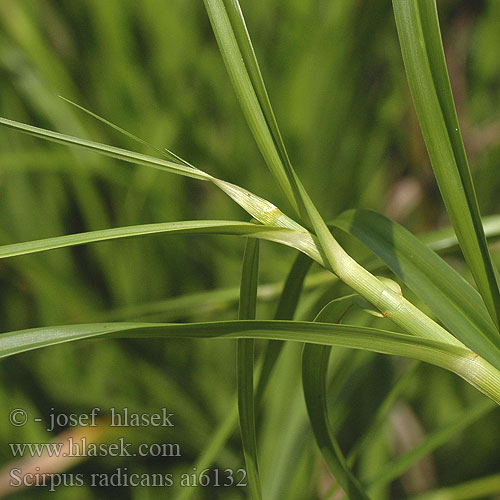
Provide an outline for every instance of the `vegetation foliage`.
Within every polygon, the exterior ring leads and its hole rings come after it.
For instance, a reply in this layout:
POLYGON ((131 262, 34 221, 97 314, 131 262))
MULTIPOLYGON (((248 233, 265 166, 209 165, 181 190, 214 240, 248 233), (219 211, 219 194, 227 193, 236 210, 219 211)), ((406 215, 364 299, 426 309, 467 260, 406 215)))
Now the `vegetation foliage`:
MULTIPOLYGON (((6 83, 0 90, 2 97, 0 274, 2 287, 0 352, 4 408, 28 407, 30 415, 43 415, 55 407, 72 412, 92 407, 130 406, 144 411, 168 405, 179 415, 175 434, 183 449, 182 459, 86 461, 77 468, 111 470, 122 464, 141 472, 246 467, 248 488, 172 488, 171 498, 330 499, 438 498, 478 498, 499 493, 496 407, 500 404, 500 297, 496 240, 500 232, 498 210, 497 149, 493 105, 500 63, 481 51, 499 43, 498 6, 492 1, 471 8, 467 2, 443 2, 445 39, 473 39, 469 69, 454 44, 445 57, 436 0, 396 0, 389 2, 241 2, 237 0, 204 0, 205 10, 182 1, 37 2, 6 0, 0 7, 0 65, 6 83), (463 118, 460 127, 449 71, 463 118), (470 93, 460 89, 469 70, 470 93), (476 131, 471 122, 491 121, 476 131), (233 439, 239 422, 241 440, 233 439)), ((88 498, 164 498, 164 492, 144 487, 119 492, 85 487, 88 498)), ((2 440, 48 440, 44 429, 3 429, 2 440)), ((136 441, 166 439, 158 429, 127 430, 136 441)), ((64 488, 65 498, 81 498, 79 489, 64 488)), ((42 496, 51 492, 27 491, 22 494, 42 496)))

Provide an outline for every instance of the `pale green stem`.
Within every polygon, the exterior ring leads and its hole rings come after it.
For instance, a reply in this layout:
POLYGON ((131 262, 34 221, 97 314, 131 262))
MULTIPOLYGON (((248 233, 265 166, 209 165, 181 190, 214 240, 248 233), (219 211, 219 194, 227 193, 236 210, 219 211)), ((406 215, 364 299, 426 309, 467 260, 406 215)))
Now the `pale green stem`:
POLYGON ((320 253, 317 238, 296 222, 287 216, 273 204, 236 185, 212 177, 213 182, 237 203, 262 224, 288 228, 297 231, 300 236, 300 241, 297 245, 302 251, 326 268, 332 271, 346 284, 373 304, 385 317, 389 318, 409 332, 418 336, 462 346, 461 342, 407 300, 390 286, 373 275, 350 257, 335 239, 331 237, 329 246, 323 249, 325 256, 320 253))
POLYGON ((437 364, 454 372, 500 405, 500 372, 485 360, 470 350, 450 333, 407 300, 389 284, 377 278, 355 261, 340 245, 333 236, 328 239, 329 245, 320 252, 320 246, 316 236, 312 235, 304 228, 284 214, 273 204, 235 185, 216 179, 210 179, 244 209, 263 224, 289 228, 297 231, 301 241, 295 246, 326 268, 335 273, 342 281, 369 301, 386 317, 390 319, 410 333, 417 336, 466 348, 467 354, 437 364))
POLYGON ((465 346, 449 332, 404 298, 402 294, 390 285, 374 276, 349 256, 332 235, 325 224, 317 224, 316 230, 321 232, 323 244, 319 244, 318 238, 284 214, 273 204, 237 186, 218 180, 211 180, 249 213, 263 224, 288 228, 296 231, 295 247, 301 250, 326 268, 333 272, 345 283, 373 304, 385 317, 389 318, 408 332, 417 336, 467 348, 466 354, 447 361, 440 358, 436 364, 454 372, 500 405, 500 371, 465 346))

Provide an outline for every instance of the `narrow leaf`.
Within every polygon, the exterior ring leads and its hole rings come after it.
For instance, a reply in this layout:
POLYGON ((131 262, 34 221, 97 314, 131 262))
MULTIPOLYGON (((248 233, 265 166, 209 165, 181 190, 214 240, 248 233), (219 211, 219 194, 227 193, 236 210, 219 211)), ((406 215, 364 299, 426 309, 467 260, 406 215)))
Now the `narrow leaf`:
POLYGON ((71 136, 6 119, 0 117, 0 125, 40 138, 61 144, 72 146, 76 146, 114 158, 133 163, 147 166, 165 171, 182 175, 200 180, 211 180, 211 176, 202 171, 192 167, 142 154, 92 141, 71 136))
POLYGON ((298 191, 292 169, 282 143, 262 79, 241 12, 240 8, 236 1, 227 2, 231 15, 229 15, 223 0, 204 0, 205 5, 225 64, 246 119, 259 148, 270 170, 293 208, 299 216, 304 216, 304 211, 301 207, 301 198, 298 191), (251 77, 246 64, 249 65, 251 77))
MULTIPOLYGON (((295 197, 300 206, 301 202, 300 195, 292 173, 293 169, 274 113, 258 62, 244 18, 240 5, 238 0, 224 0, 227 11, 233 30, 253 87, 266 122, 272 136, 288 178, 291 185, 295 193, 295 197)), ((306 215, 303 210, 302 215, 306 215)))
MULTIPOLYGON (((425 142, 441 193, 464 255, 488 310, 498 329, 500 318, 500 294, 497 277, 491 259, 482 225, 476 196, 459 126, 444 55, 435 0, 393 0, 395 17, 408 81, 425 142)), ((494 342, 500 347, 500 334, 497 330, 494 342)))
POLYGON ((194 169, 195 167, 168 149, 162 149, 155 146, 104 118, 82 106, 62 96, 58 96, 63 100, 69 104, 84 112, 125 136, 147 147, 164 156, 169 160, 194 169))
POLYGON ((293 341, 359 349, 417 359, 433 364, 454 372, 495 401, 500 403, 500 373, 485 361, 466 348, 437 341, 378 329, 351 325, 337 325, 299 321, 255 321, 240 320, 232 321, 181 324, 157 323, 104 323, 45 327, 0 334, 0 358, 31 350, 76 340, 91 338, 224 338, 254 338, 293 341))
MULTIPOLYGON (((255 339, 237 339, 237 377, 238 399, 239 420, 249 486, 252 498, 260 500, 262 496, 258 465, 255 417, 254 380, 254 359, 255 339)), ((258 282, 258 270, 259 248, 257 240, 247 239, 243 261, 240 292, 239 320, 255 319, 258 282)))
POLYGON ((41 252, 66 247, 102 241, 156 234, 211 234, 249 236, 279 243, 298 249, 315 259, 319 258, 315 245, 310 235, 280 227, 265 226, 257 224, 233 221, 218 221, 202 220, 200 221, 187 221, 151 224, 123 227, 68 235, 1 246, 0 251, 0 259, 41 252))
MULTIPOLYGON (((358 480, 353 474, 349 467, 337 441, 331 430, 328 416, 327 373, 331 347, 311 344, 306 344, 303 351, 302 362, 302 376, 304 393, 307 409, 316 441, 325 461, 336 480, 350 500, 365 500, 369 498, 358 480)), ((353 305, 353 295, 331 301, 318 315, 314 321, 340 323, 344 315, 353 305)))

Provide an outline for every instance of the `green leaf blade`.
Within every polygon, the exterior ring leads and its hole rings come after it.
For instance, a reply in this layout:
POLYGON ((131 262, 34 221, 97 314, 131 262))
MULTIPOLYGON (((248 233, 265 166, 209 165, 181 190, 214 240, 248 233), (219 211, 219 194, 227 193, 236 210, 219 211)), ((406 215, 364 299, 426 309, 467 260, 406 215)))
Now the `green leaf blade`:
MULTIPOLYGON (((237 381, 239 418, 241 435, 249 484, 252 498, 256 500, 262 500, 261 484, 259 474, 255 417, 254 379, 254 361, 255 339, 237 339, 237 381)), ((257 298, 258 278, 259 240, 247 239, 244 255, 241 279, 239 312, 238 316, 240 320, 255 319, 257 298)))
POLYGON ((453 334, 472 349, 496 366, 500 368, 500 351, 495 343, 496 329, 478 292, 448 264, 403 227, 380 214, 369 210, 355 209, 344 212, 332 221, 333 225, 357 238, 369 248, 425 302, 434 313, 453 334))
POLYGON ((206 181, 211 179, 211 176, 200 170, 182 164, 160 159, 147 155, 100 143, 93 141, 72 136, 49 130, 36 127, 0 117, 0 125, 39 138, 65 145, 78 147, 107 156, 128 162, 147 166, 172 173, 180 174, 184 176, 206 181))
MULTIPOLYGON (((492 263, 481 222, 479 209, 457 117, 443 51, 435 0, 393 0, 395 17, 408 81, 419 121, 430 158, 442 196, 459 241, 462 251, 489 312, 498 329, 500 313, 500 292, 495 269, 492 263)), ((495 344, 500 347, 500 335, 497 330, 495 344)))
MULTIPOLYGON (((303 388, 308 414, 316 441, 325 461, 336 480, 350 500, 368 500, 368 496, 363 489, 360 483, 351 471, 336 439, 331 430, 328 415, 327 373, 331 347, 311 344, 305 344, 302 359, 302 374, 303 388)), ((346 312, 352 307, 354 297, 352 295, 331 301, 318 315, 314 321, 340 323, 346 312)))
POLYGON ((371 328, 352 325, 337 325, 299 321, 257 321, 240 320, 203 323, 175 324, 163 323, 102 323, 38 328, 0 334, 0 358, 10 356, 32 350, 77 340, 95 338, 137 338, 141 339, 154 338, 249 338, 275 340, 285 340, 366 350, 383 354, 396 355, 416 359, 442 367, 459 375, 496 402, 500 404, 500 373, 479 357, 466 348, 433 340, 371 328))
POLYGON ((0 259, 13 257, 95 242, 157 234, 211 234, 245 236, 263 239, 286 245, 296 249, 308 255, 314 259, 318 258, 314 243, 309 235, 296 231, 280 227, 266 226, 250 223, 234 221, 208 220, 196 220, 194 221, 185 221, 128 226, 67 235, 0 246, 0 259))
POLYGON ((300 199, 292 174, 292 166, 284 143, 278 125, 269 97, 250 36, 238 0, 225 0, 226 9, 247 69, 256 95, 279 154, 283 165, 287 171, 287 175, 296 194, 296 198, 300 199))
POLYGON ((208 14, 228 73, 248 124, 265 161, 292 207, 299 216, 304 217, 305 213, 290 162, 284 146, 255 55, 239 4, 236 0, 227 1, 221 0, 203 0, 208 14))

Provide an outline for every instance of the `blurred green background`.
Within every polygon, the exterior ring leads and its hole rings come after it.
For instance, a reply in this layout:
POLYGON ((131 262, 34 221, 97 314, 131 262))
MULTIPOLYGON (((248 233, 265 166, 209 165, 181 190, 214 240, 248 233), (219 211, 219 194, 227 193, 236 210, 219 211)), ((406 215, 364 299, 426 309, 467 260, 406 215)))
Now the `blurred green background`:
MULTIPOLYGON (((71 99, 158 146, 167 147, 207 172, 241 185, 289 210, 266 168, 238 107, 201 0, 0 0, 0 116, 131 149, 149 152, 59 99, 58 94, 71 99)), ((418 233, 448 224, 425 151, 407 87, 390 1, 240 0, 292 162, 324 215, 330 217, 354 206, 379 210, 418 233)), ((7 423, 11 408, 25 408, 32 417, 45 417, 52 411, 82 414, 92 408, 129 407, 132 411, 153 412, 164 406, 176 413, 176 429, 146 428, 126 431, 131 441, 180 442, 182 458, 96 458, 77 465, 74 472, 111 472, 121 466, 135 472, 189 472, 218 425, 235 403, 234 343, 225 341, 97 341, 57 346, 5 360, 0 364, 1 392, 0 456, 4 465, 13 460, 6 442, 47 441, 54 438, 37 423, 16 429, 7 423)), ((135 240, 103 243, 0 261, 0 332, 45 325, 116 320, 184 321, 235 318, 243 240, 231 237, 155 236, 135 240)), ((192 219, 245 219, 249 216, 209 185, 48 143, 7 130, 0 130, 0 240, 2 244, 117 226, 192 219)), ((500 107, 500 1, 445 0, 438 2, 451 79, 483 214, 499 213, 500 107)), ((305 418, 299 377, 300 347, 288 346, 269 387, 258 424, 264 487, 269 499, 321 499, 331 480, 321 463, 305 418)), ((446 424, 482 397, 453 376, 431 367, 420 368, 386 423, 362 455, 357 471, 364 478, 372 477, 410 441, 410 447, 429 432, 446 424)), ((378 488, 373 498, 398 498, 495 472, 500 459, 500 451, 492 436, 500 432, 496 410, 453 438, 390 487, 378 488)), ((338 352, 338 370, 344 375, 331 390, 340 442, 349 449, 406 363, 372 354, 338 352)), ((261 282, 273 285, 263 289, 258 316, 272 318, 281 284, 294 258, 294 251, 269 244, 262 244, 261 282)), ((174 498, 178 491, 149 488, 81 488, 21 490, 16 498, 112 498, 139 499, 174 498)), ((310 318, 324 298, 340 293, 326 284, 307 290, 296 317, 310 318)), ((236 469, 244 464, 237 431, 212 466, 236 469)), ((201 488, 192 498, 246 499, 243 488, 201 488)))

